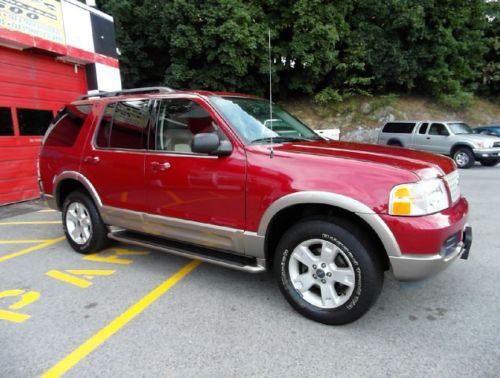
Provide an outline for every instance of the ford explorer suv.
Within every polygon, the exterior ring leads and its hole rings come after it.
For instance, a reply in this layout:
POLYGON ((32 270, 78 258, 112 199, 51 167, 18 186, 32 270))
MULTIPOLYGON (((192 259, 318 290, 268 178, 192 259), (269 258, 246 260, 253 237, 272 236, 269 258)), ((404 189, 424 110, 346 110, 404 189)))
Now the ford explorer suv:
POLYGON ((167 88, 143 88, 83 97, 67 105, 55 118, 45 135, 39 161, 40 189, 50 206, 61 211, 64 232, 70 245, 75 251, 86 254, 100 251, 112 240, 192 258, 247 272, 273 270, 283 295, 296 310, 308 318, 328 324, 344 324, 358 319, 373 305, 382 289, 385 271, 390 270, 397 280, 420 280, 440 272, 459 258, 467 259, 471 243, 471 228, 467 226, 468 204, 460 192, 458 172, 452 160, 441 156, 400 148, 325 140, 278 105, 274 105, 271 114, 267 100, 247 95, 204 91, 178 91, 167 88))
POLYGON ((451 156, 459 168, 469 168, 474 165, 475 161, 479 161, 482 165, 490 167, 497 165, 500 160, 500 143, 499 139, 493 136, 477 134, 466 124, 461 122, 417 121, 396 121, 386 123, 379 134, 378 140, 378 144, 383 144, 406 147, 451 156))

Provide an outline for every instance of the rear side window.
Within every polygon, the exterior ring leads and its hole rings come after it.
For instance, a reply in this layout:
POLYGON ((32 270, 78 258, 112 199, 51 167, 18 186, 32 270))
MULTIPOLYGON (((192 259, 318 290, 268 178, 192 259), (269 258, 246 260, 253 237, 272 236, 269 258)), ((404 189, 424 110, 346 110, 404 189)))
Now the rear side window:
POLYGON ((17 108, 17 116, 18 118, 20 135, 33 136, 44 135, 46 132, 53 118, 53 114, 51 110, 27 109, 17 108))
POLYGON ((14 135, 14 133, 12 117, 11 109, 9 108, 4 107, 0 107, 0 136, 10 136, 14 135))
POLYGON ((135 100, 133 101, 127 101, 111 104, 106 107, 98 132, 96 139, 96 146, 123 149, 143 149, 145 145, 145 130, 149 119, 148 100, 135 100))
POLYGON ((415 123, 405 122, 389 122, 384 126, 383 131, 385 133, 411 133, 415 127, 415 123))
POLYGON ((86 118, 91 110, 91 105, 70 105, 56 116, 56 122, 53 128, 50 132, 44 144, 48 146, 69 147, 73 146, 81 130, 86 118))
POLYGON ((428 123, 424 123, 420 126, 419 130, 419 134, 425 134, 427 130, 428 126, 428 123))

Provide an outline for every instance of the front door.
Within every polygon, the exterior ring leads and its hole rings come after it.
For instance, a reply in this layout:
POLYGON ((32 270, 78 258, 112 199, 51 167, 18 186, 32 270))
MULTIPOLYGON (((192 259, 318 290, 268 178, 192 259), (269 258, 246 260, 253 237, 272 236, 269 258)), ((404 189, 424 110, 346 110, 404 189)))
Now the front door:
POLYGON ((134 229, 141 230, 141 213, 147 211, 148 207, 145 188, 144 171, 146 127, 149 120, 149 100, 132 100, 111 103, 107 104, 104 113, 91 142, 87 146, 82 162, 82 169, 83 173, 96 189, 104 207, 101 212, 104 220, 118 226, 134 229), (130 209, 134 212, 126 212, 130 209))
POLYGON ((210 107, 197 98, 188 98, 177 97, 159 100, 155 106, 156 122, 150 133, 148 143, 150 150, 147 154, 145 164, 145 172, 151 216, 147 217, 146 222, 147 231, 164 237, 214 248, 243 252, 242 248, 238 241, 245 226, 245 190, 246 158, 243 148, 228 137, 228 133, 221 128, 223 120, 214 113, 210 107), (217 133, 220 139, 230 140, 233 146, 233 151, 230 156, 220 157, 191 152, 191 141, 196 133, 217 133))
POLYGON ((441 154, 448 154, 450 150, 450 141, 449 137, 450 133, 444 124, 440 123, 432 123, 430 126, 426 136, 428 148, 428 151, 441 154))

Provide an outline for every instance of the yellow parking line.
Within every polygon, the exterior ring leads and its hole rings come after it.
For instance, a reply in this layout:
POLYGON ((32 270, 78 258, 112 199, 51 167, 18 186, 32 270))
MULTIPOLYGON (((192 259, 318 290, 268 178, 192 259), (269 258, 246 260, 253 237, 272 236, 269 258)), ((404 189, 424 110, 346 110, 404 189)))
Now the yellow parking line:
POLYGON ((47 224, 60 224, 63 222, 59 220, 60 221, 20 221, 4 222, 0 222, 0 226, 13 225, 28 225, 47 224))
POLYGON ((0 244, 24 244, 37 243, 41 243, 49 241, 49 239, 31 239, 27 240, 0 240, 0 244))
POLYGON ((36 251, 54 244, 66 238, 64 237, 60 237, 58 238, 50 239, 40 244, 20 250, 20 251, 9 254, 4 256, 0 256, 0 263, 10 259, 36 251))
POLYGON ((67 372, 97 348, 134 318, 141 313, 170 289, 198 266, 201 262, 197 260, 193 260, 182 268, 150 292, 107 325, 91 337, 42 375, 42 378, 46 378, 59 377, 67 372))
POLYGON ((41 213, 50 212, 56 212, 56 210, 52 209, 45 209, 37 211, 41 213))

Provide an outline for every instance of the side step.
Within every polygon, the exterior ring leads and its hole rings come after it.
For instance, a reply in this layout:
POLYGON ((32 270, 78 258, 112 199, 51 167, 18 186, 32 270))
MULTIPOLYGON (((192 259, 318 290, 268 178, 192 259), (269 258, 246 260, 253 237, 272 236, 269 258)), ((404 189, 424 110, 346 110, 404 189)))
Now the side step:
POLYGON ((257 263, 257 259, 239 255, 231 254, 231 253, 188 244, 159 237, 125 230, 108 232, 108 238, 125 243, 153 249, 188 258, 197 259, 206 262, 212 263, 221 266, 251 273, 257 273, 265 271, 265 267, 257 263))

